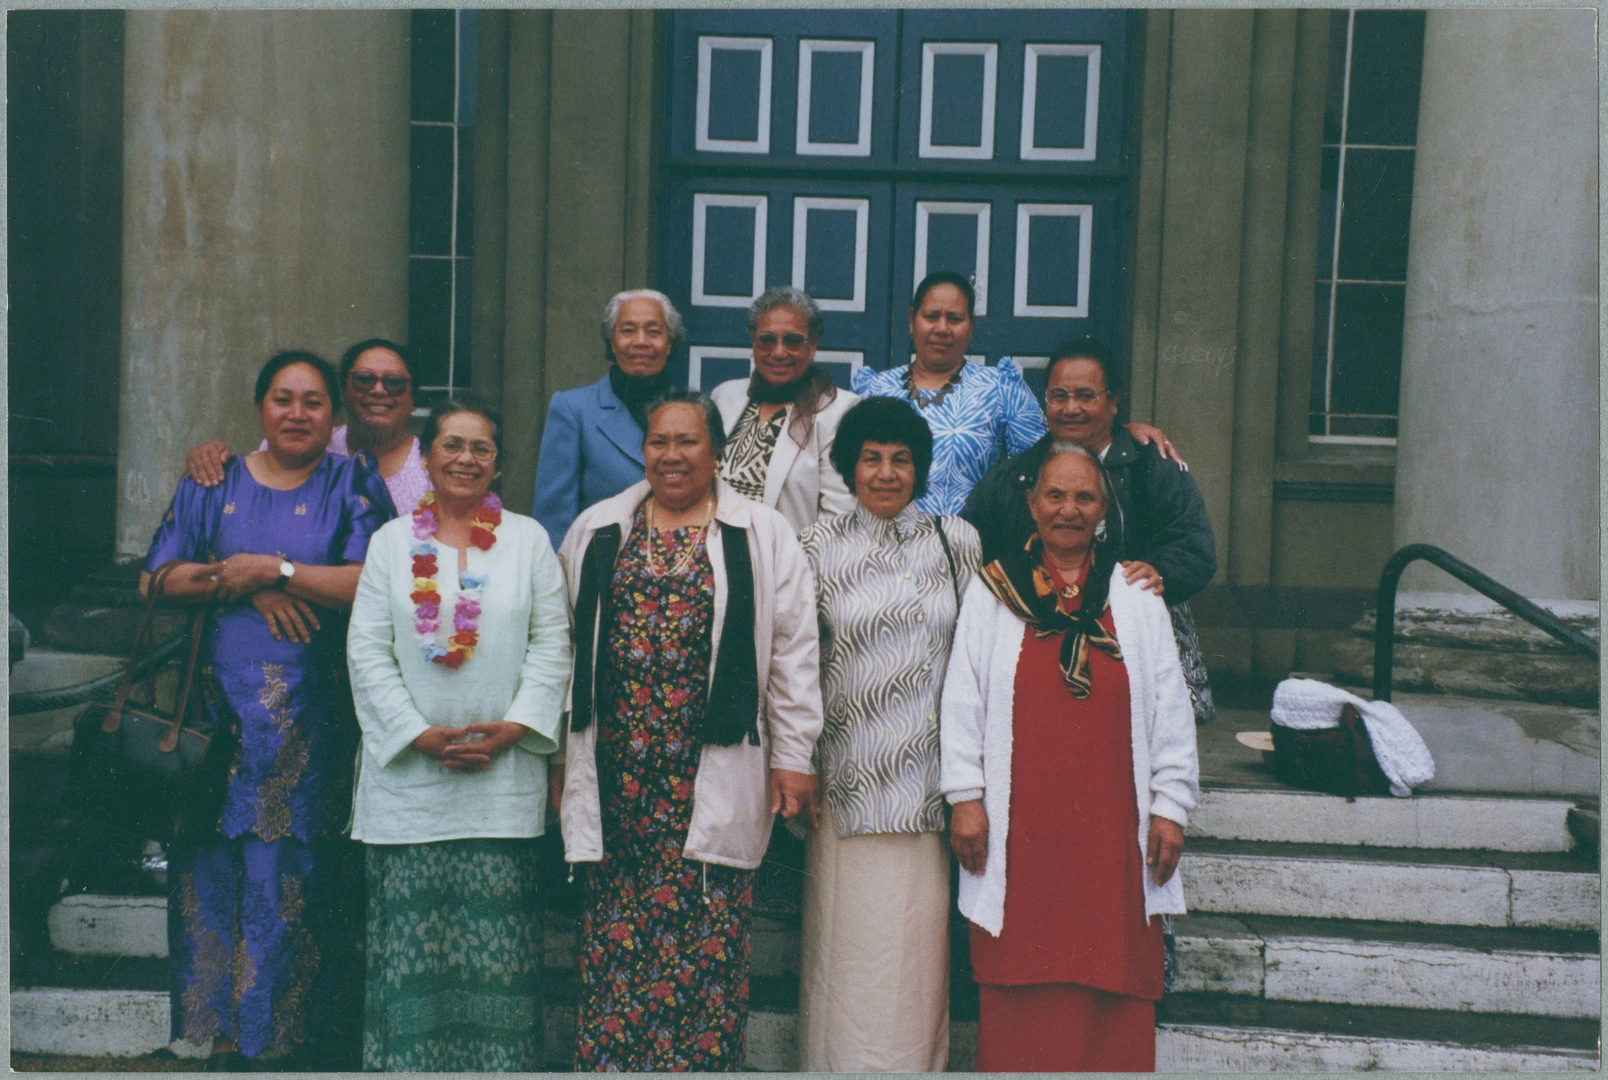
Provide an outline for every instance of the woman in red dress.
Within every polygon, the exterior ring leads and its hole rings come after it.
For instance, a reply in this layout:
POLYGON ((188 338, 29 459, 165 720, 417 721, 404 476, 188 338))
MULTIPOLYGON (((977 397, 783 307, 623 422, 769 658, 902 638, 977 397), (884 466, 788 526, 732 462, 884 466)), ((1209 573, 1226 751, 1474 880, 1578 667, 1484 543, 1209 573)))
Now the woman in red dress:
POLYGON ((1162 994, 1164 953, 1160 915, 1184 913, 1181 882, 1175 873, 1188 812, 1199 795, 1193 716, 1165 606, 1158 596, 1126 583, 1095 537, 1110 501, 1098 462, 1086 450, 1073 446, 1052 449, 1028 498, 1037 531, 1026 546, 987 565, 966 596, 946 679, 942 710, 942 788, 953 808, 952 845, 961 864, 960 909, 971 921, 972 965, 981 991, 976 1068, 980 1071, 1154 1071, 1156 1002, 1162 994))

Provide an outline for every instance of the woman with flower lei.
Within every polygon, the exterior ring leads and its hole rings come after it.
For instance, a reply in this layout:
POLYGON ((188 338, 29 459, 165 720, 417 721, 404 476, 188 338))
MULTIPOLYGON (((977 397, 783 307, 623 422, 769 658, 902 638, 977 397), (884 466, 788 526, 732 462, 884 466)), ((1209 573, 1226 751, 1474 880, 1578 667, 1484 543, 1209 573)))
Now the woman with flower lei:
POLYGON ((563 574, 543 529, 530 517, 506 512, 491 488, 500 451, 500 422, 495 412, 477 403, 449 400, 435 407, 421 437, 433 491, 375 536, 354 603, 348 654, 363 744, 351 834, 367 845, 368 916, 364 1067, 377 1071, 532 1071, 542 1068, 537 838, 546 828, 547 756, 555 751, 571 655, 563 574), (470 931, 478 938, 469 963, 453 963, 470 931))

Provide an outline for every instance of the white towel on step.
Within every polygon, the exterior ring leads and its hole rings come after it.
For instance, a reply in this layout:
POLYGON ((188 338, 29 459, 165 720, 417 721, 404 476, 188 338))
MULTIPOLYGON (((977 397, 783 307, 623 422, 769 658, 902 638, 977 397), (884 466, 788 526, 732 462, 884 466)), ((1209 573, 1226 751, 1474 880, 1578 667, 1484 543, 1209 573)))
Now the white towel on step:
POLYGON ((1342 689, 1317 680, 1294 678, 1282 681, 1276 689, 1271 714, 1272 721, 1289 728, 1305 730, 1338 727, 1343 704, 1350 703, 1356 707, 1366 726, 1381 770, 1390 782, 1392 794, 1399 797, 1411 796, 1412 788, 1433 779, 1435 768, 1431 754, 1418 732, 1395 706, 1387 702, 1365 700, 1342 689))

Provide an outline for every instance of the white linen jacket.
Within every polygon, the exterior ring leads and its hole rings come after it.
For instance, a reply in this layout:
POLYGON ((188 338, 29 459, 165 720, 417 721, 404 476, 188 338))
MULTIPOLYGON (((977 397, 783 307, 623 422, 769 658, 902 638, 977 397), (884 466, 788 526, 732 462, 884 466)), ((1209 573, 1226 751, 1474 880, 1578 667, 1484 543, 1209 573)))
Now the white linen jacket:
MULTIPOLYGON (((720 531, 723 526, 747 529, 754 582, 755 651, 760 700, 759 745, 704 746, 695 778, 693 810, 684 857, 748 870, 760 866, 771 834, 769 774, 773 767, 811 775, 813 750, 823 725, 813 573, 790 525, 779 513, 749 501, 717 477, 717 505, 706 544, 716 583, 709 676, 713 680, 728 595, 727 577, 720 531)), ((603 834, 595 750, 599 722, 595 720, 582 731, 567 733, 561 824, 567 862, 601 861, 603 834)), ((583 559, 594 534, 605 525, 619 524, 627 544, 631 522, 650 485, 643 481, 581 512, 560 550, 572 608, 578 599, 583 559)), ((594 657, 604 647, 602 619, 594 632, 594 657)))
MULTIPOLYGON (((960 871, 959 908, 970 920, 997 937, 1003 927, 1009 821, 1014 687, 1025 626, 977 577, 964 597, 942 695, 940 787, 950 804, 981 798, 989 823, 985 869, 981 875, 960 871)), ((1127 582, 1115 571, 1110 586, 1110 610, 1130 683, 1132 752, 1138 815, 1136 838, 1143 859, 1152 814, 1184 824, 1199 795, 1195 724, 1168 613, 1162 599, 1127 582)), ((1146 916, 1186 912, 1180 872, 1158 889, 1147 871, 1144 882, 1146 916)))
MULTIPOLYGON (((860 400, 857 394, 839 388, 834 399, 815 416, 808 442, 801 448, 788 432, 789 418, 773 451, 767 473, 763 504, 781 513, 797 533, 817 521, 852 510, 857 502, 830 461, 830 452, 841 417, 860 400)), ((718 385, 709 395, 718 408, 729 437, 748 404, 748 379, 732 379, 718 385)))
MULTIPOLYGON (((354 839, 375 844, 419 843, 471 838, 528 838, 544 834, 547 796, 547 755, 556 749, 572 655, 562 570, 543 529, 531 518, 505 510, 491 550, 468 549, 468 572, 486 575, 478 621, 480 642, 472 657, 456 670, 427 661, 414 628, 412 549, 416 544, 410 512, 388 522, 372 538, 353 605, 348 634, 347 660, 362 738, 351 827, 354 839), (530 729, 521 742, 496 758, 485 772, 455 773, 410 746, 429 726, 458 727, 505 719, 530 729)), ((442 620, 450 628, 459 591, 456 549, 437 543, 442 620)))

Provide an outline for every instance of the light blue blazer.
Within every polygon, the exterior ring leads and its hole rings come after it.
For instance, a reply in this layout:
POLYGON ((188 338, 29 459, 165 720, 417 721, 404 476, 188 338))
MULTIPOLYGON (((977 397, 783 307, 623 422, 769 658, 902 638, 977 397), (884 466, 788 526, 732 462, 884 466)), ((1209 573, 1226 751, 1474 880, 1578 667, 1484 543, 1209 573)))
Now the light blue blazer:
POLYGON ((552 397, 539 452, 533 515, 543 527, 557 549, 580 512, 644 479, 643 430, 613 391, 606 374, 594 384, 557 393, 552 397))

